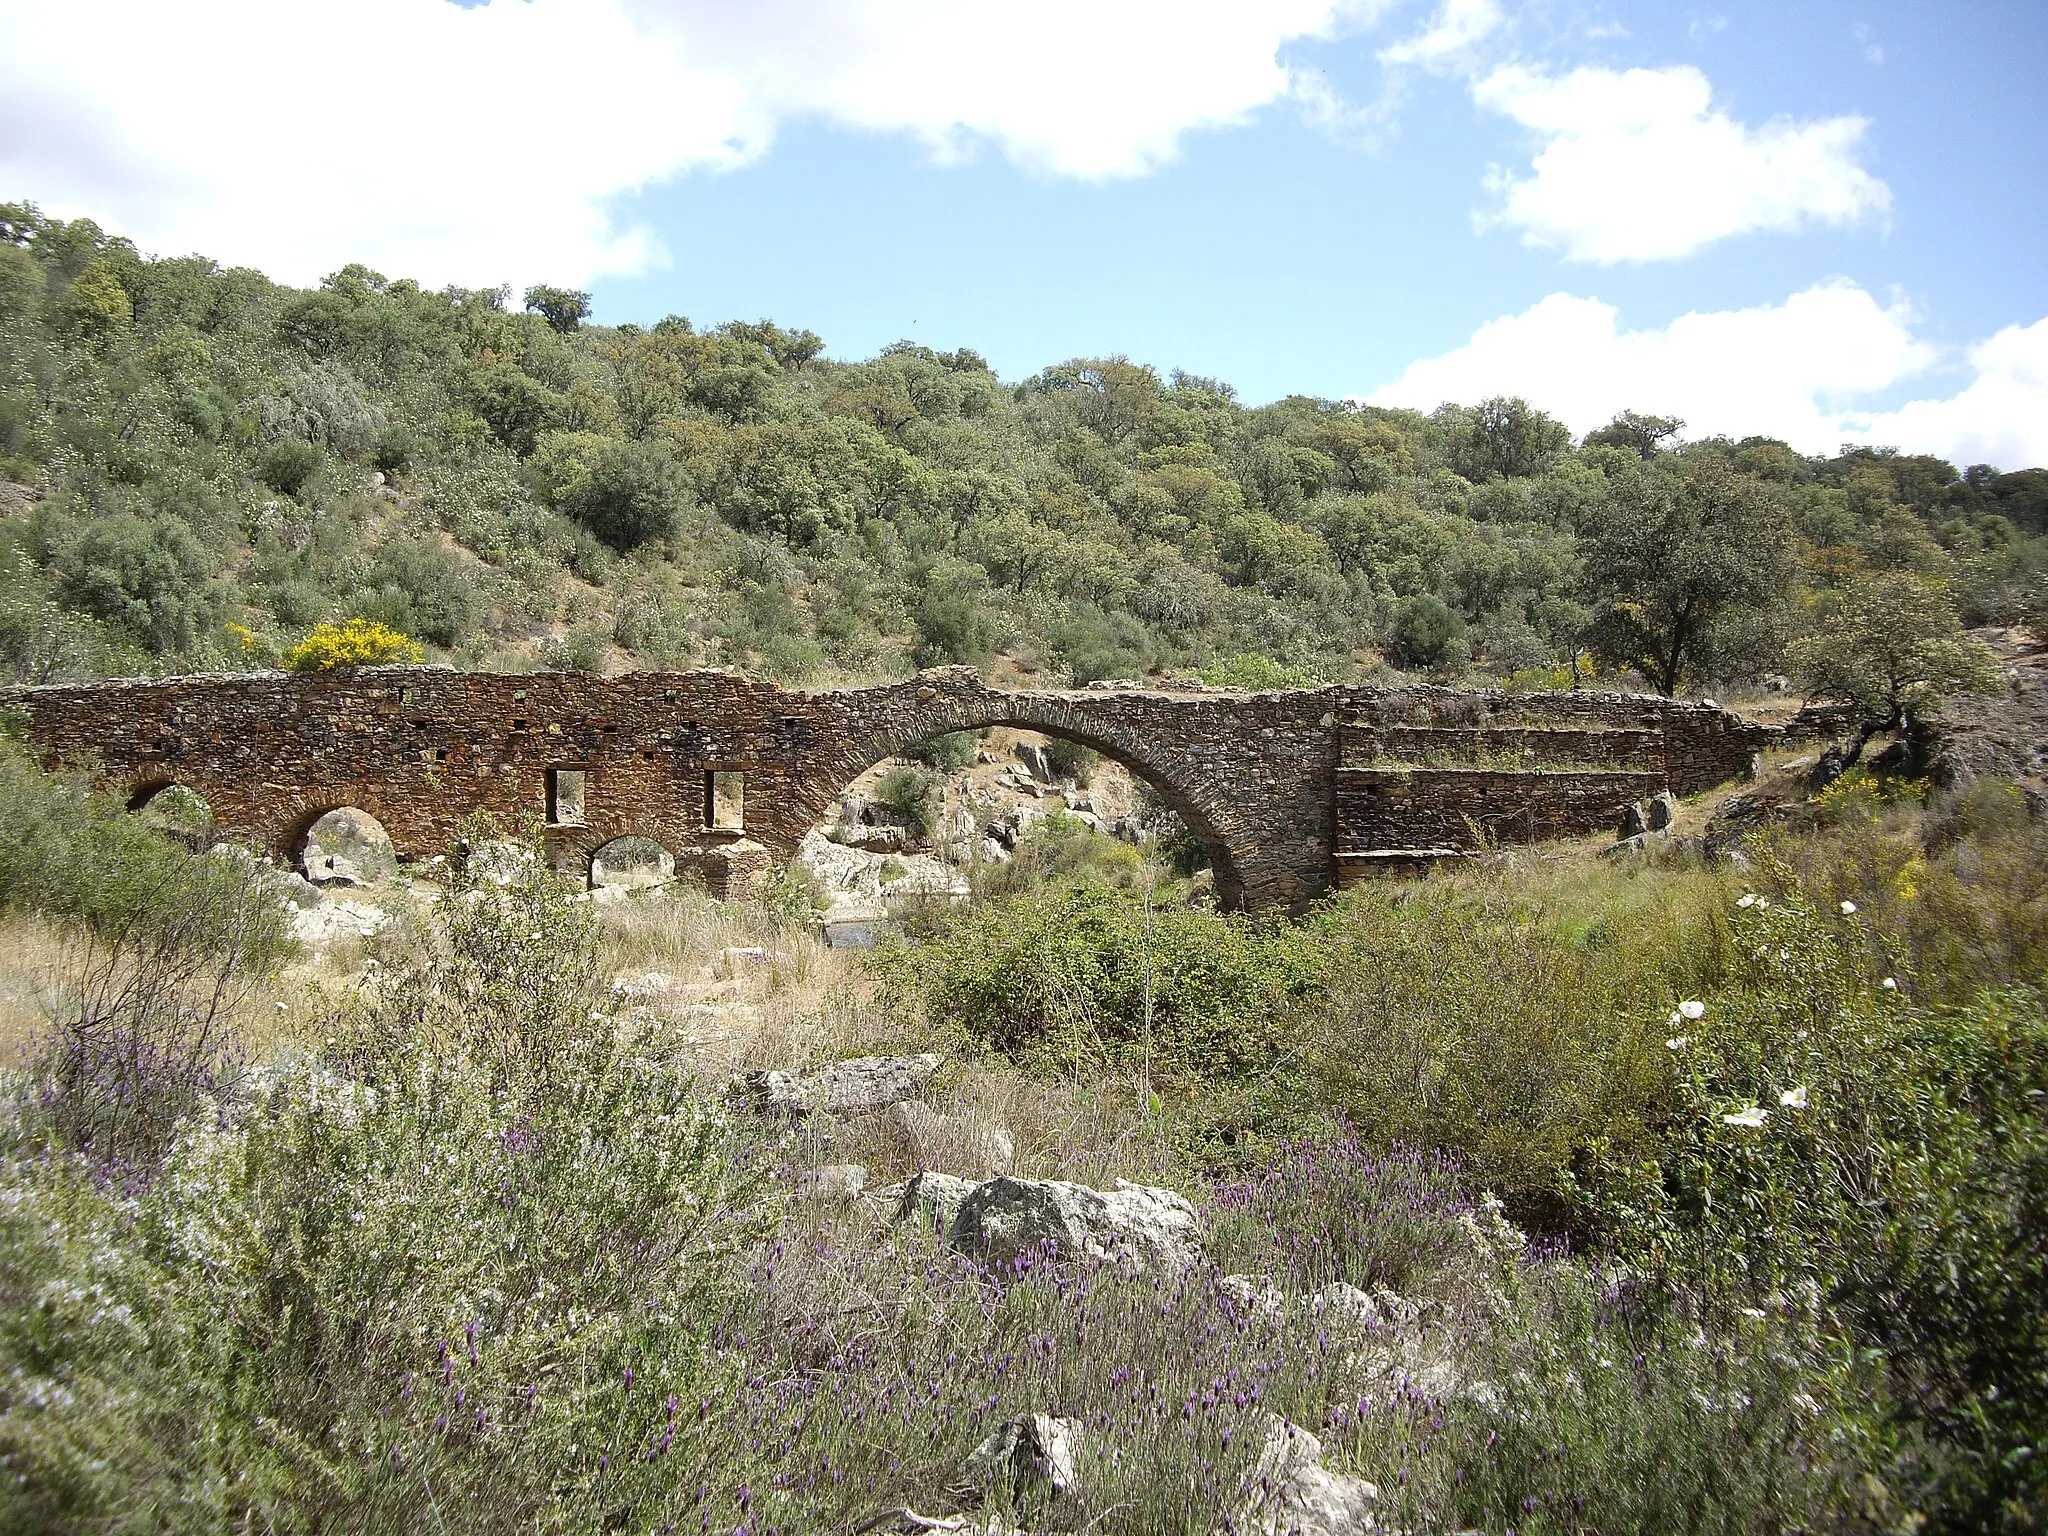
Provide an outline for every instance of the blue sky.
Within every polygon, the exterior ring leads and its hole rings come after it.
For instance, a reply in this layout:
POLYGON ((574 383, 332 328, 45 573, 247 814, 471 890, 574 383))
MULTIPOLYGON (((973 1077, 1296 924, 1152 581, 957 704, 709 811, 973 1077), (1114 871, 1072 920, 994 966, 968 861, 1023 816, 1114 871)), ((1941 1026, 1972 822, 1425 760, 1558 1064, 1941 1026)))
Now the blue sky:
MULTIPOLYGON (((2039 164, 2048 136, 2048 5, 1668 5, 1532 8, 1526 28, 1561 65, 1699 66, 1725 109, 1739 119, 1868 117, 1863 160, 1893 191, 1892 213, 1848 227, 1731 238, 1688 260, 1586 266, 1524 245, 1511 230, 1474 231, 1488 165, 1527 163, 1524 130, 1475 106, 1462 80, 1421 74, 1384 129, 1332 133, 1284 101, 1258 113, 1248 127, 1191 132, 1175 162, 1147 176, 1096 183, 1030 173, 985 148, 964 165, 941 165, 905 134, 850 133, 809 122, 785 131, 766 158, 737 173, 685 176, 633 197, 624 206, 661 232, 673 255, 670 269, 596 284, 600 317, 648 322, 672 311, 700 320, 767 316, 819 330, 834 356, 862 357, 903 336, 937 347, 975 346, 1010 378, 1077 354, 1117 353, 1231 380, 1248 400, 1370 392, 1413 360, 1462 343, 1478 325, 1562 289, 1609 299, 1636 325, 1662 325, 1681 312, 1775 302, 1823 277, 1849 276, 1877 294, 1900 287, 1923 316, 1921 334, 1958 345, 2048 313, 2048 181, 2039 164), (1626 26, 1628 37, 1588 40, 1577 18, 1626 26)), ((1384 73, 1373 56, 1391 28, 1289 51, 1362 103, 1377 99, 1384 73)))
POLYGON ((833 356, 858 359, 899 338, 977 349, 1012 380, 1070 356, 1117 354, 1226 379, 1253 403, 1294 392, 1416 405, 1522 392, 1583 430, 1624 406, 1684 415, 1692 432, 1775 433, 1817 452, 1843 441, 1887 442, 2010 467, 2048 461, 2048 185, 2038 165, 2047 134, 2048 4, 1664 4, 1487 0, 549 0, 194 0, 179 9, 128 0, 0 7, 0 193, 95 217, 158 253, 196 249, 306 283, 352 258, 433 283, 562 282, 591 288, 604 322, 767 317, 819 331, 833 356))

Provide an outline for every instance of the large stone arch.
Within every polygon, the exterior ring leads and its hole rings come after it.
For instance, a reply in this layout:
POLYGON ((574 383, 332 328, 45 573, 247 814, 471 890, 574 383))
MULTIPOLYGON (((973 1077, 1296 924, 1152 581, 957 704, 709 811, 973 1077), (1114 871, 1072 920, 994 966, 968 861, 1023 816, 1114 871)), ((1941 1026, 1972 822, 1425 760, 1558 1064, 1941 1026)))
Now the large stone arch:
MULTIPOLYGON (((1029 730, 1083 745, 1114 761, 1155 790, 1201 844, 1210 858, 1219 900, 1230 909, 1242 904, 1245 883, 1234 852, 1232 808, 1219 796, 1217 783, 1193 778, 1167 742, 1138 737, 1059 696, 990 694, 978 699, 941 696, 905 713, 899 724, 835 743, 832 749, 811 759, 810 771, 796 788, 796 836, 825 818, 845 787, 877 764, 937 736, 998 726, 1029 730)), ((786 848, 770 844, 778 857, 794 857, 795 844, 786 848)))

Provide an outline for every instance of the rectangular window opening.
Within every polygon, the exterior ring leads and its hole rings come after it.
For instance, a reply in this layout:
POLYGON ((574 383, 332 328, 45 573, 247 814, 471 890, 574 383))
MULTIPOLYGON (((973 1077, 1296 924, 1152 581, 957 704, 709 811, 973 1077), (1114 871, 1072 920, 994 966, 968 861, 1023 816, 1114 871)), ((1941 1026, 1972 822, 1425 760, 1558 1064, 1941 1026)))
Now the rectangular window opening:
POLYGON ((586 769, 552 768, 547 771, 546 807, 548 824, 560 826, 585 824, 586 769))
POLYGON ((705 792, 705 823, 708 828, 740 830, 744 828, 744 773, 737 771, 711 771, 706 773, 705 792))

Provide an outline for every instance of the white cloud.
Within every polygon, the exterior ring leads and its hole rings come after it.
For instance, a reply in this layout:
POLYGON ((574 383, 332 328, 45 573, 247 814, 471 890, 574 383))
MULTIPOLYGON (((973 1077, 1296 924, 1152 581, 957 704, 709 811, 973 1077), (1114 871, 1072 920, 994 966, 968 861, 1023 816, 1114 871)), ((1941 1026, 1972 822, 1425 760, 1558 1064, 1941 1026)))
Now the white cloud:
POLYGON ((1501 30, 1507 19, 1497 0, 1443 0, 1439 10, 1422 32, 1383 48, 1377 56, 1382 64, 1390 66, 1416 66, 1433 70, 1444 70, 1468 63, 1475 48, 1501 30))
POLYGON ((1894 410, 1845 418, 1851 426, 1841 439, 1876 445, 1892 444, 1939 455, 1960 466, 1983 462, 2007 469, 2048 466, 2048 318, 2027 326, 2009 326, 1968 350, 1967 356, 1974 378, 1962 391, 1947 398, 1914 400, 1894 410))
POLYGON ((1559 77, 1521 65, 1505 65, 1473 84, 1474 100, 1515 120, 1542 140, 1526 177, 1496 166, 1487 179, 1498 204, 1481 222, 1519 228, 1528 244, 1558 249, 1570 259, 1602 263, 1679 258, 1737 234, 1851 224, 1889 211, 1891 191, 1857 161, 1867 120, 1850 115, 1803 122, 1778 119, 1753 129, 1713 107, 1708 78, 1692 66, 1620 71, 1586 66, 1559 77))
POLYGON ((1295 88, 1281 47, 1375 15, 1384 0, 869 0, 508 0, 465 9, 441 0, 361 0, 321 6, 306 0, 73 0, 0 6, 0 189, 64 214, 91 213, 159 253, 199 250, 303 283, 352 258, 431 282, 572 281, 642 269, 662 256, 654 235, 613 221, 610 200, 688 169, 737 167, 767 151, 780 124, 807 115, 846 127, 912 134, 942 157, 960 157, 985 140, 1020 164, 1048 174, 1095 178, 1141 174, 1172 158, 1186 132, 1240 122, 1295 88))
POLYGON ((1855 284, 1837 281, 1810 287, 1780 304, 1682 315, 1663 328, 1625 330, 1616 307, 1594 298, 1554 293, 1527 310, 1488 322, 1460 347, 1410 365, 1398 379, 1367 396, 1368 403, 1430 409, 1449 400, 1469 404, 1496 394, 1521 395, 1583 434, 1625 409, 1682 417, 1688 437, 1769 435, 1784 439, 1805 453, 1831 453, 1844 443, 1886 445, 1939 455, 1960 466, 1982 462, 2008 469, 2048 465, 2048 320, 2007 328, 1963 353, 1970 380, 1956 393, 1933 393, 1892 409, 1875 411, 1860 402, 1938 369, 1944 350, 1914 334, 1914 313, 1901 301, 1885 306, 1855 284))

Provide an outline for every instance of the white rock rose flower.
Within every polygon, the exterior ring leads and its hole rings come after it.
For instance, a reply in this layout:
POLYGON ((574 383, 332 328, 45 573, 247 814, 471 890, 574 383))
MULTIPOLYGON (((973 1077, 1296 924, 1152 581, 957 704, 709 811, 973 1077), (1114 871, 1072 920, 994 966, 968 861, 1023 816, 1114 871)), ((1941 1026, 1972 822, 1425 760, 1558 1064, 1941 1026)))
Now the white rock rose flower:
POLYGON ((1698 1021, 1703 1017, 1706 1010, 1706 1005, 1702 1001, 1691 999, 1680 1002, 1678 1012, 1686 1021, 1698 1021))
POLYGON ((1762 1126, 1769 1120, 1769 1112, 1754 1104, 1737 1111, 1723 1114, 1722 1119, 1727 1125, 1748 1128, 1757 1128, 1762 1126))
POLYGON ((1779 1100, 1782 1107, 1803 1110, 1809 1107, 1809 1085, 1801 1085, 1780 1093, 1779 1100))

